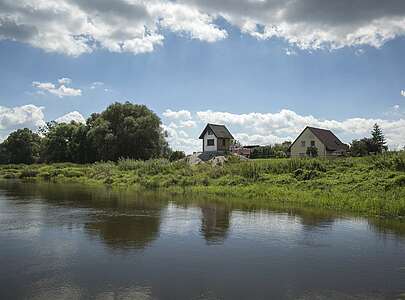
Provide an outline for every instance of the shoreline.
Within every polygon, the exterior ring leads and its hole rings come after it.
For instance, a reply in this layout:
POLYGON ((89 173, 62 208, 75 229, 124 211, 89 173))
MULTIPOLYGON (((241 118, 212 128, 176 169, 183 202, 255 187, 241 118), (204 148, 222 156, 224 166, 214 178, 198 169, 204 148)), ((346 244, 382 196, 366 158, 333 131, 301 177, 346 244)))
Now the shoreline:
POLYGON ((106 186, 114 188, 150 191, 159 191, 165 193, 221 198, 229 202, 248 204, 263 203, 293 207, 306 207, 316 209, 325 209, 339 212, 355 213, 362 216, 397 217, 405 217, 405 172, 398 168, 392 161, 405 161, 405 155, 397 154, 378 157, 356 158, 345 158, 333 160, 313 159, 280 159, 256 160, 244 162, 236 161, 228 162, 221 166, 214 166, 207 164, 191 166, 184 162, 170 162, 163 160, 140 161, 122 160, 117 163, 98 163, 86 165, 80 165, 68 163, 57 164, 17 165, 0 165, 0 179, 17 179, 41 182, 76 183, 92 186, 106 186))

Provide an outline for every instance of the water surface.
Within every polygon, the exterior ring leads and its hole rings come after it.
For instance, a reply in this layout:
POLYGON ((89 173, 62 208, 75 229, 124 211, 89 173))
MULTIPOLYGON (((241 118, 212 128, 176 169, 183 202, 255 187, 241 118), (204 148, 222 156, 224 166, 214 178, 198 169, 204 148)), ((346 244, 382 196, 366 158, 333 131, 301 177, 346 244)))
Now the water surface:
POLYGON ((33 184, 14 182, 0 182, 0 299, 273 299, 398 299, 405 290, 405 223, 397 220, 383 220, 336 216, 330 213, 310 210, 272 209, 268 207, 240 207, 221 201, 217 202, 181 197, 174 198, 163 194, 143 194, 71 185, 33 184))

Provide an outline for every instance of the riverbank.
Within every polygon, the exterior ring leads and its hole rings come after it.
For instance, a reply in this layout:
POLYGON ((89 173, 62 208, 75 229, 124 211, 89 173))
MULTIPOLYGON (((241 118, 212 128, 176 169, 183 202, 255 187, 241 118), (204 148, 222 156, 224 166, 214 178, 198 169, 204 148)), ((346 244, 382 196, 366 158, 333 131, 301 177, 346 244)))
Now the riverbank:
POLYGON ((121 160, 117 163, 108 162, 85 165, 70 164, 34 165, 0 165, 0 177, 6 179, 16 179, 59 182, 73 182, 91 185, 109 185, 113 187, 154 190, 158 189, 172 193, 188 193, 206 196, 219 196, 229 201, 249 204, 257 202, 270 202, 283 205, 302 207, 310 207, 357 213, 370 216, 405 217, 405 152, 364 158, 344 158, 332 160, 318 159, 277 159, 242 161, 234 158, 221 165, 214 166, 207 163, 192 166, 184 161, 170 162, 163 160, 138 161, 132 160, 121 160))

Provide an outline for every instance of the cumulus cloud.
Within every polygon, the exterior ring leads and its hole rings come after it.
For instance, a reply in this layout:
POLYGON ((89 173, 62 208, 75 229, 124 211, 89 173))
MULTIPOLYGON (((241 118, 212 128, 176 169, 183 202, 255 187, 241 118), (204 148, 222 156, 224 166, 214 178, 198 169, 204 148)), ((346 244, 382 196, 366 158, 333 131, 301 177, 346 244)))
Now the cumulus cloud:
POLYGON ((173 111, 169 109, 167 109, 163 114, 163 116, 169 119, 185 120, 189 120, 191 119, 191 115, 190 111, 184 110, 177 111, 173 111))
MULTIPOLYGON (((163 43, 165 31, 170 31, 185 37, 208 42, 213 42, 224 39, 228 36, 226 29, 217 24, 224 19, 242 32, 261 40, 269 39, 274 37, 284 39, 289 43, 303 49, 317 49, 326 47, 332 49, 348 46, 359 46, 366 45, 377 47, 392 39, 405 34, 405 3, 401 0, 390 0, 380 1, 358 0, 354 2, 350 0, 331 1, 317 0, 226 0, 222 1, 214 0, 117 0, 113 1, 103 0, 96 1, 82 0, 50 0, 46 1, 26 0, 1 0, 0 5, 0 38, 23 42, 50 52, 57 52, 75 56, 91 52, 99 47, 114 52, 130 52, 135 54, 150 52, 163 43)), ((287 53, 295 52, 291 48, 287 53)))
POLYGON ((401 90, 400 95, 404 97, 405 97, 405 90, 401 90))
POLYGON ((81 114, 77 111, 72 111, 74 112, 70 112, 56 119, 55 118, 55 122, 60 123, 69 123, 73 121, 77 123, 83 123, 83 125, 86 121, 82 114, 81 114))
POLYGON ((36 88, 40 93, 48 92, 49 93, 57 96, 61 98, 68 96, 81 96, 82 94, 82 90, 69 87, 65 86, 71 84, 71 79, 67 78, 60 78, 62 79, 58 79, 58 86, 52 83, 48 82, 40 82, 36 81, 32 82, 32 86, 36 88))
MULTIPOLYGON (((332 130, 336 134, 346 143, 350 143, 352 139, 356 139, 369 136, 372 128, 375 123, 380 124, 383 129, 389 145, 391 149, 397 149, 405 145, 405 119, 399 116, 397 120, 373 118, 351 118, 339 121, 333 120, 321 119, 310 115, 304 116, 290 110, 285 109, 274 113, 255 113, 237 114, 226 112, 219 112, 210 110, 197 112, 194 114, 188 111, 189 121, 193 121, 195 126, 191 127, 182 126, 182 119, 172 118, 171 122, 165 127, 169 133, 170 137, 169 141, 174 148, 188 151, 188 153, 201 150, 201 143, 198 139, 200 132, 204 127, 206 123, 225 124, 231 131, 235 138, 245 145, 252 144, 266 145, 271 144, 294 140, 303 129, 307 126, 313 126, 332 130)), ((168 110, 171 116, 177 116, 176 112, 168 110)))
POLYGON ((226 31, 217 27, 213 22, 215 17, 199 10, 195 7, 185 4, 164 0, 118 0, 114 1, 102 0, 97 1, 81 0, 50 0, 46 1, 24 0, 2 0, 0 4, 0 39, 9 39, 24 42, 50 52, 57 52, 75 56, 90 52, 98 48, 103 48, 113 52, 130 52, 135 54, 150 52, 163 43, 164 37, 161 32, 165 30, 187 35, 191 38, 212 42, 226 37, 226 31))
MULTIPOLYGON (((0 140, 4 140, 12 131, 22 128, 28 128, 34 131, 41 127, 46 125, 46 122, 44 112, 44 107, 40 107, 32 104, 20 106, 14 107, 8 107, 0 106, 0 140)), ((82 122, 80 123, 86 122, 84 118, 78 111, 73 111, 62 116, 54 120, 59 123, 63 122, 67 123, 71 121, 82 122)))
POLYGON ((95 89, 104 85, 104 83, 99 81, 95 81, 97 82, 93 82, 90 86, 90 89, 95 89))

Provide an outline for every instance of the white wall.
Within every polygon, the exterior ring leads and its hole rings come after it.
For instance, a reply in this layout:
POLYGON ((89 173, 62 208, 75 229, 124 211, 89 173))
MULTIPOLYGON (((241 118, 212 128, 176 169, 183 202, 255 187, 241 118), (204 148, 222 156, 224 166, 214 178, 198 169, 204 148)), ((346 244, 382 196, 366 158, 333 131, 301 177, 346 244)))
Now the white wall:
POLYGON ((310 129, 306 128, 305 130, 294 144, 292 145, 291 150, 291 157, 298 157, 307 156, 306 154, 307 148, 311 146, 311 141, 315 141, 315 146, 318 150, 318 156, 326 156, 326 149, 323 143, 314 135, 310 129), (301 146, 303 141, 305 141, 305 146, 301 146))
POLYGON ((216 152, 217 150, 217 139, 214 134, 210 135, 208 133, 208 129, 204 136, 203 143, 204 141, 204 152, 216 152), (209 139, 214 139, 214 146, 208 146, 207 144, 207 140, 209 139))

